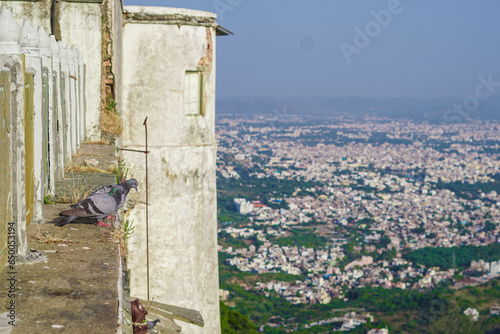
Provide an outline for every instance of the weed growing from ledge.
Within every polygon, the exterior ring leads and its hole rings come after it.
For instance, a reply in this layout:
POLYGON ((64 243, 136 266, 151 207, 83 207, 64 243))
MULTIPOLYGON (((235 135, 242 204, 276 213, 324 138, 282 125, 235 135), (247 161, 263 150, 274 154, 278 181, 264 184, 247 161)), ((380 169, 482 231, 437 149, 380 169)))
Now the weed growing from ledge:
POLYGON ((122 134, 123 130, 121 118, 117 110, 117 104, 114 99, 111 98, 111 94, 109 93, 106 99, 104 107, 104 111, 102 115, 102 127, 101 129, 103 133, 113 136, 118 136, 118 137, 122 134))
POLYGON ((57 202, 52 200, 52 196, 49 194, 48 194, 44 196, 44 204, 53 204, 57 202))
POLYGON ((123 228, 124 234, 125 239, 129 239, 132 235, 134 231, 135 227, 133 224, 134 221, 132 220, 127 219, 124 224, 124 230, 123 228))
POLYGON ((117 242, 120 246, 120 250, 122 254, 125 254, 127 248, 126 245, 126 240, 130 239, 130 238, 134 232, 134 229, 133 220, 126 219, 124 223, 119 225, 121 226, 120 227, 111 231, 110 230, 110 234, 109 239, 113 242, 117 242))
POLYGON ((128 169, 126 166, 125 159, 120 157, 118 158, 117 167, 115 167, 113 173, 114 171, 116 182, 116 183, 120 183, 125 181, 127 179, 128 173, 128 169))

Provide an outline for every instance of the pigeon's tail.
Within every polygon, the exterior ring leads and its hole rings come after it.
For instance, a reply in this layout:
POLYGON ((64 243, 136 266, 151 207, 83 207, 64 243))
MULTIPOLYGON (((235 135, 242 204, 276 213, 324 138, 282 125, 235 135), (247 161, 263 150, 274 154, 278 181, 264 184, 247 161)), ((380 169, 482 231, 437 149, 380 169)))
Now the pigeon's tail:
POLYGON ((77 218, 78 217, 72 216, 65 216, 64 218, 59 221, 55 223, 55 226, 59 226, 59 227, 63 226, 77 218))

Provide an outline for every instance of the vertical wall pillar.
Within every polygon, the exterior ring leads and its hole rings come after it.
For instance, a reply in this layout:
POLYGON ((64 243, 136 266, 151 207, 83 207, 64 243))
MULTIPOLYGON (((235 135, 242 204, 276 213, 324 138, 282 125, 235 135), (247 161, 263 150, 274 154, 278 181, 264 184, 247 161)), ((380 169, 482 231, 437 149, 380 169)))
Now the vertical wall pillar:
POLYGON ((76 144, 79 148, 81 139, 80 126, 81 120, 80 115, 81 117, 80 108, 80 93, 79 86, 81 78, 79 73, 79 69, 78 50, 74 44, 71 49, 73 56, 74 75, 76 79, 74 81, 74 108, 76 123, 75 122, 76 144))
POLYGON ((0 10, 0 67, 8 69, 10 74, 10 105, 10 124, 5 125, 10 129, 10 148, 11 170, 11 179, 1 180, 4 182, 11 185, 10 199, 12 211, 10 221, 14 222, 16 230, 17 254, 21 256, 26 256, 28 252, 28 248, 26 236, 26 216, 25 185, 25 158, 24 109, 23 96, 24 88, 23 57, 21 54, 21 49, 18 43, 21 33, 21 29, 8 8, 4 6, 0 10))
POLYGON ((78 78, 79 78, 78 82, 79 94, 78 93, 79 98, 80 126, 79 132, 80 134, 80 141, 86 141, 85 116, 85 108, 84 104, 85 88, 85 74, 83 58, 82 54, 80 50, 78 50, 78 74, 79 72, 78 78))
POLYGON ((59 42, 60 52, 61 74, 61 94, 60 94, 62 109, 62 126, 64 139, 63 140, 64 160, 64 164, 70 163, 71 159, 71 137, 70 126, 71 122, 69 90, 69 77, 68 52, 66 46, 61 42, 59 42))
POLYGON ((61 67, 59 54, 60 52, 59 44, 56 40, 54 35, 50 35, 50 46, 52 54, 52 65, 53 71, 52 75, 53 79, 53 103, 54 109, 53 118, 53 122, 51 126, 51 130, 54 134, 55 152, 55 176, 59 179, 64 178, 64 152, 63 147, 64 135, 62 123, 62 111, 63 109, 61 103, 61 67))
POLYGON ((42 100, 43 96, 42 85, 42 65, 40 53, 38 48, 40 41, 38 34, 30 19, 25 19, 21 31, 21 36, 20 41, 21 47, 21 51, 25 56, 25 67, 27 72, 33 73, 33 98, 34 116, 33 123, 34 131, 33 138, 34 142, 33 146, 34 174, 34 200, 33 221, 40 221, 42 218, 42 207, 44 195, 43 177, 43 113, 42 100))
POLYGON ((71 150, 72 154, 76 154, 77 150, 78 140, 78 113, 77 109, 76 82, 77 80, 75 68, 75 52, 74 46, 71 47, 67 46, 68 61, 69 71, 69 87, 70 105, 71 121, 70 125, 71 137, 71 150))
POLYGON ((12 193, 12 176, 11 169, 12 165, 11 148, 11 115, 10 92, 10 81, 11 73, 9 69, 3 66, 0 58, 0 179, 4 182, 0 182, 0 266, 2 267, 7 263, 8 247, 7 240, 9 223, 12 222, 12 201, 11 197, 12 193))
POLYGON ((51 44, 49 35, 46 33, 44 28, 41 25, 38 29, 38 33, 40 40, 39 48, 42 61, 43 87, 44 88, 43 95, 43 134, 44 138, 43 143, 44 149, 43 153, 45 194, 54 193, 55 189, 55 139, 54 132, 52 128, 54 120, 53 78, 52 75, 53 71, 52 64, 52 53, 50 47, 51 44))

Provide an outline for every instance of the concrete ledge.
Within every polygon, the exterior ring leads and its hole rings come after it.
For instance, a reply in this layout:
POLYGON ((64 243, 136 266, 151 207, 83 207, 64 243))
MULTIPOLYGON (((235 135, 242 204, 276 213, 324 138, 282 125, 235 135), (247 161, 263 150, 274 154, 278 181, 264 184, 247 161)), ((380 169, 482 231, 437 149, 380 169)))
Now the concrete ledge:
MULTIPOLYGON (((104 170, 108 171, 112 170, 117 167, 117 160, 115 148, 113 145, 108 145, 82 144, 78 150, 77 155, 74 155, 72 160, 73 164, 85 166, 92 166, 104 170)), ((113 180, 110 184, 114 183, 113 180)))
MULTIPOLYGON (((123 287, 122 270, 126 271, 122 265, 119 245, 113 236, 113 227, 98 227, 93 219, 80 218, 62 227, 58 227, 53 224, 60 219, 59 212, 69 208, 70 204, 56 204, 43 205, 43 220, 45 224, 31 224, 26 228, 27 240, 31 250, 27 256, 16 259, 8 259, 10 263, 0 272, 0 305, 4 311, 12 312, 12 318, 8 318, 6 313, 0 315, 0 333, 114 333, 122 330, 123 322, 121 310, 127 306, 123 300, 123 287), (14 321, 10 326, 7 321, 14 321)), ((58 182, 58 195, 84 185, 94 188, 116 183, 114 174, 89 173, 67 173, 67 179, 58 182)), ((113 158, 114 146, 103 147, 91 145, 82 149, 83 153, 94 156, 99 160, 113 158)))
MULTIPOLYGON (((15 327, 12 333, 52 333, 56 332, 75 333, 108 333, 116 331, 118 318, 118 294, 117 283, 120 273, 120 262, 118 244, 109 241, 109 228, 83 223, 69 224, 61 228, 50 223, 45 224, 31 224, 27 230, 29 244, 31 248, 31 261, 17 265, 14 271, 7 269, 0 274, 0 304, 5 309, 13 300, 15 304, 15 327), (57 243, 41 243, 36 235, 47 235, 63 239, 57 243), (10 277, 15 277, 16 294, 9 298, 9 281, 10 277)), ((57 204, 44 208, 44 217, 51 216, 68 205, 57 204)))

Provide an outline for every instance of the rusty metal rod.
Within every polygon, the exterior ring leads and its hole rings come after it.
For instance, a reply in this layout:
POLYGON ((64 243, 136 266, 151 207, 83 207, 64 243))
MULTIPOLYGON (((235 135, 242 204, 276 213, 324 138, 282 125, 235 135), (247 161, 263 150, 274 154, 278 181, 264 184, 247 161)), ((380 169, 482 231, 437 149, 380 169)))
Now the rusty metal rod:
POLYGON ((145 154, 149 153, 149 151, 141 150, 128 149, 122 148, 118 148, 118 150, 125 151, 137 152, 142 153, 147 153, 145 154))
POLYGON ((150 299, 150 284, 149 263, 149 237, 148 214, 148 209, 149 205, 148 196, 148 147, 147 124, 147 118, 149 117, 146 117, 143 124, 145 127, 145 152, 146 182, 146 237, 147 259, 147 296, 149 301, 150 299))
POLYGON ((145 150, 138 150, 132 149, 118 148, 118 150, 125 151, 144 153, 145 155, 145 171, 146 185, 145 183, 146 191, 146 234, 147 270, 147 299, 150 300, 150 280, 149 267, 150 269, 149 260, 149 228, 148 209, 149 205, 148 196, 149 192, 148 185, 148 143, 147 120, 148 117, 146 117, 143 124, 145 127, 145 150))

